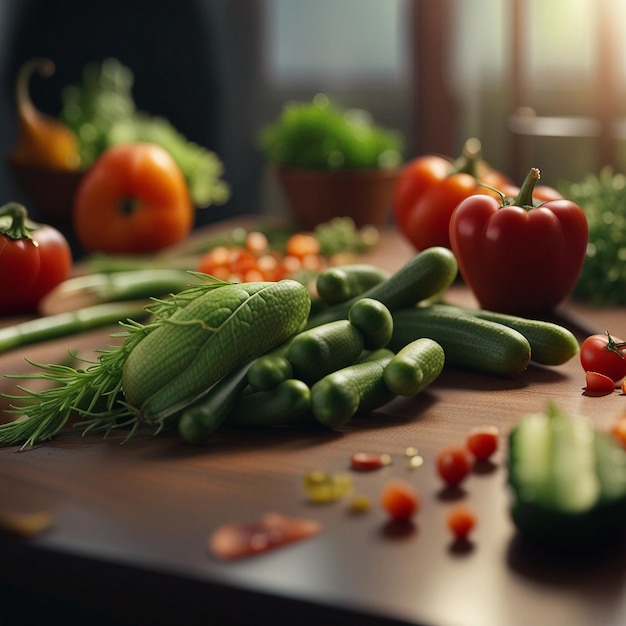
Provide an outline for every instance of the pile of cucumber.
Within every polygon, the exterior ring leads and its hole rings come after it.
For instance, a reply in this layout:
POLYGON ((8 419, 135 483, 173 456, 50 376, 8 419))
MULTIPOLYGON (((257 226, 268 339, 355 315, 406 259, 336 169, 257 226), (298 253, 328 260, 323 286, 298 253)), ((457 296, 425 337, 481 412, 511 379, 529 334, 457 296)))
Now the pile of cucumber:
POLYGON ((204 444, 221 425, 255 426, 310 422, 333 428, 343 425, 355 415, 370 412, 398 396, 410 397, 418 394, 437 378, 445 366, 468 369, 504 377, 515 376, 524 371, 531 361, 545 365, 559 365, 573 357, 580 349, 577 340, 569 330, 552 323, 432 302, 452 284, 457 274, 456 258, 448 248, 432 247, 419 253, 391 276, 372 266, 360 264, 329 268, 321 272, 317 279, 318 302, 302 329, 280 345, 236 368, 201 398, 185 409, 178 418, 178 431, 186 442, 204 444))

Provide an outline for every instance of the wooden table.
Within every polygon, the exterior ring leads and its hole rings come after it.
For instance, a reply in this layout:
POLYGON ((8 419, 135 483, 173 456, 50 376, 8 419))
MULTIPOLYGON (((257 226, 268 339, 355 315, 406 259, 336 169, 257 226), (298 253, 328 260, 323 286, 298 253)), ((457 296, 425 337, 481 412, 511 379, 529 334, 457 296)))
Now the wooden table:
MULTIPOLYGON (((448 369, 426 392, 414 399, 397 401, 334 432, 317 429, 221 430, 206 448, 187 447, 175 434, 156 437, 142 435, 121 446, 121 434, 103 440, 97 436, 68 435, 21 453, 16 448, 0 449, 0 508, 19 512, 50 511, 57 522, 51 530, 27 541, 0 534, 0 580, 12 590, 30 590, 24 614, 51 597, 68 609, 58 623, 71 624, 71 612, 87 612, 89 624, 227 624, 318 625, 527 626, 531 625, 616 626, 626 624, 626 545, 616 546, 604 553, 555 557, 525 543, 516 534, 509 518, 503 446, 490 469, 472 475, 459 491, 444 490, 434 471, 434 456, 442 446, 462 442, 472 425, 497 424, 504 436, 524 412, 544 409, 550 398, 566 409, 586 414, 604 428, 626 411, 626 400, 620 394, 592 399, 581 394, 584 378, 577 359, 557 368, 532 367, 513 381, 448 369), (219 562, 205 547, 210 533, 224 522, 254 520, 269 511, 319 520, 324 528, 319 536, 263 555, 232 563, 219 562), (348 499, 320 506, 307 502, 302 486, 303 475, 310 470, 347 471, 350 455, 361 450, 388 452, 394 463, 377 472, 352 474, 357 493, 372 497, 373 509, 359 516, 348 512, 348 499), (422 510, 412 526, 393 526, 377 504, 381 487, 391 476, 410 480, 422 495, 422 510), (444 523, 446 512, 458 500, 474 508, 480 520, 469 545, 453 545, 444 523), (409 469, 405 449, 414 445, 426 461, 420 469, 409 469)), ((112 328, 0 356, 0 373, 17 373, 25 370, 24 356, 40 361, 59 360, 68 348, 84 350, 105 346, 112 328)), ((392 270, 400 266, 413 252, 391 229, 369 259, 392 270)), ((571 304, 567 310, 618 335, 626 335, 626 318, 622 310, 592 310, 571 304)), ((449 291, 451 301, 468 302, 471 298, 460 282, 449 291)), ((45 621, 14 621, 7 624, 55 623, 50 614, 45 621)), ((5 379, 0 390, 10 390, 13 383, 5 379)))

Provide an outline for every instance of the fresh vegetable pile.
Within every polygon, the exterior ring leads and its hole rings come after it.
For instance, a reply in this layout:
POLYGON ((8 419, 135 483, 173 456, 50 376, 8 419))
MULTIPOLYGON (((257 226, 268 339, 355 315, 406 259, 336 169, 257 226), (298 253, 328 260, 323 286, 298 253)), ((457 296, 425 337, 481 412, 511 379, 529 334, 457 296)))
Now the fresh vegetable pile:
POLYGON ((146 307, 150 317, 143 322, 124 321, 123 343, 99 353, 97 360, 78 370, 66 365, 41 365, 34 375, 57 384, 50 388, 13 397, 14 412, 24 418, 0 426, 1 445, 31 445, 63 431, 70 417, 78 416, 78 426, 90 432, 127 428, 129 437, 142 426, 177 429, 183 440, 196 444, 205 443, 222 424, 240 427, 315 423, 332 428, 340 427, 357 414, 370 412, 398 396, 414 396, 430 385, 446 365, 468 368, 501 376, 519 375, 531 361, 552 365, 562 363, 578 353, 578 343, 570 332, 557 325, 500 314, 494 318, 443 304, 428 303, 451 285, 457 274, 456 258, 448 248, 434 247, 417 254, 389 278, 362 265, 329 268, 318 275, 322 285, 328 272, 334 277, 321 291, 329 297, 312 314, 309 290, 297 281, 229 283, 204 275, 195 275, 202 282, 146 307))

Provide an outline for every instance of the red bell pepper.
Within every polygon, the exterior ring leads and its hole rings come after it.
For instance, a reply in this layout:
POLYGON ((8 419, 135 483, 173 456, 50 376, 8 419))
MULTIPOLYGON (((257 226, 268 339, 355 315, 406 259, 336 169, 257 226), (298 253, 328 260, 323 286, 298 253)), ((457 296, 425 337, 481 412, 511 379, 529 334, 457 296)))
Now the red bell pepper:
POLYGON ((482 193, 495 196, 490 187, 499 189, 511 183, 503 174, 493 169, 482 159, 480 142, 476 139, 469 139, 465 144, 463 155, 453 162, 440 156, 432 155, 421 156, 409 162, 402 168, 394 191, 393 204, 394 215, 398 228, 418 251, 434 246, 442 246, 450 248, 449 231, 449 220, 454 210, 460 201, 472 195, 482 193))
POLYGON ((548 312, 563 301, 569 294, 577 281, 584 260, 588 238, 588 226, 584 211, 573 202, 559 197, 539 204, 533 202, 533 192, 540 175, 539 169, 532 168, 514 200, 481 195, 471 197, 459 203, 450 220, 450 240, 462 276, 484 309, 519 314, 535 314, 548 312))

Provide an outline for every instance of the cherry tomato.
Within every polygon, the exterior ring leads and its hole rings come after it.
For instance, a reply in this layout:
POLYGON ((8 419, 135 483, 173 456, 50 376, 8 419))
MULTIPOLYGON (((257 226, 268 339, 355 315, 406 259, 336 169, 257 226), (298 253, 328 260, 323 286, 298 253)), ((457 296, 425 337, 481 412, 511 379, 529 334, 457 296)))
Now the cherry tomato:
POLYGON ((601 373, 588 371, 586 374, 586 384, 585 391, 587 394, 600 395, 607 395, 615 391, 615 383, 611 378, 601 373))
POLYGON ((81 246, 88 252, 99 251, 110 253, 143 253, 155 251, 178 242, 187 236, 193 224, 194 209, 183 173, 169 153, 158 145, 147 143, 132 143, 112 147, 102 153, 85 175, 76 193, 73 211, 74 228, 81 246))
POLYGON ((455 538, 461 540, 466 538, 473 529, 477 522, 477 518, 474 512, 466 506, 461 505, 457 505, 450 510, 446 520, 449 530, 454 534, 455 538))
POLYGON ((421 505, 421 501, 418 493, 415 488, 406 481, 399 479, 392 479, 385 484, 381 492, 381 504, 384 509, 392 520, 401 522, 410 520, 419 510, 421 505))
POLYGON ((451 447, 443 449, 438 453, 436 461, 437 471, 446 484, 450 486, 457 486, 467 477, 471 470, 472 465, 469 454, 466 448, 462 447, 451 447))
POLYGON ((580 354, 581 365, 586 372, 596 372, 605 376, 609 377, 612 381, 617 382, 626 376, 626 343, 621 339, 617 337, 613 337, 608 333, 603 335, 599 334, 592 335, 586 338, 581 345, 580 354))
POLYGON ((66 238, 56 229, 48 225, 41 225, 29 220, 26 208, 17 203, 9 203, 0 208, 0 284, 2 284, 2 296, 0 300, 0 315, 34 313, 39 302, 52 288, 68 278, 72 265, 72 254, 66 238))
POLYGON ((499 443, 499 432, 497 428, 493 426, 479 427, 472 430, 467 439, 467 447, 470 453, 478 460, 482 461, 487 460, 494 454, 498 447, 499 443))

